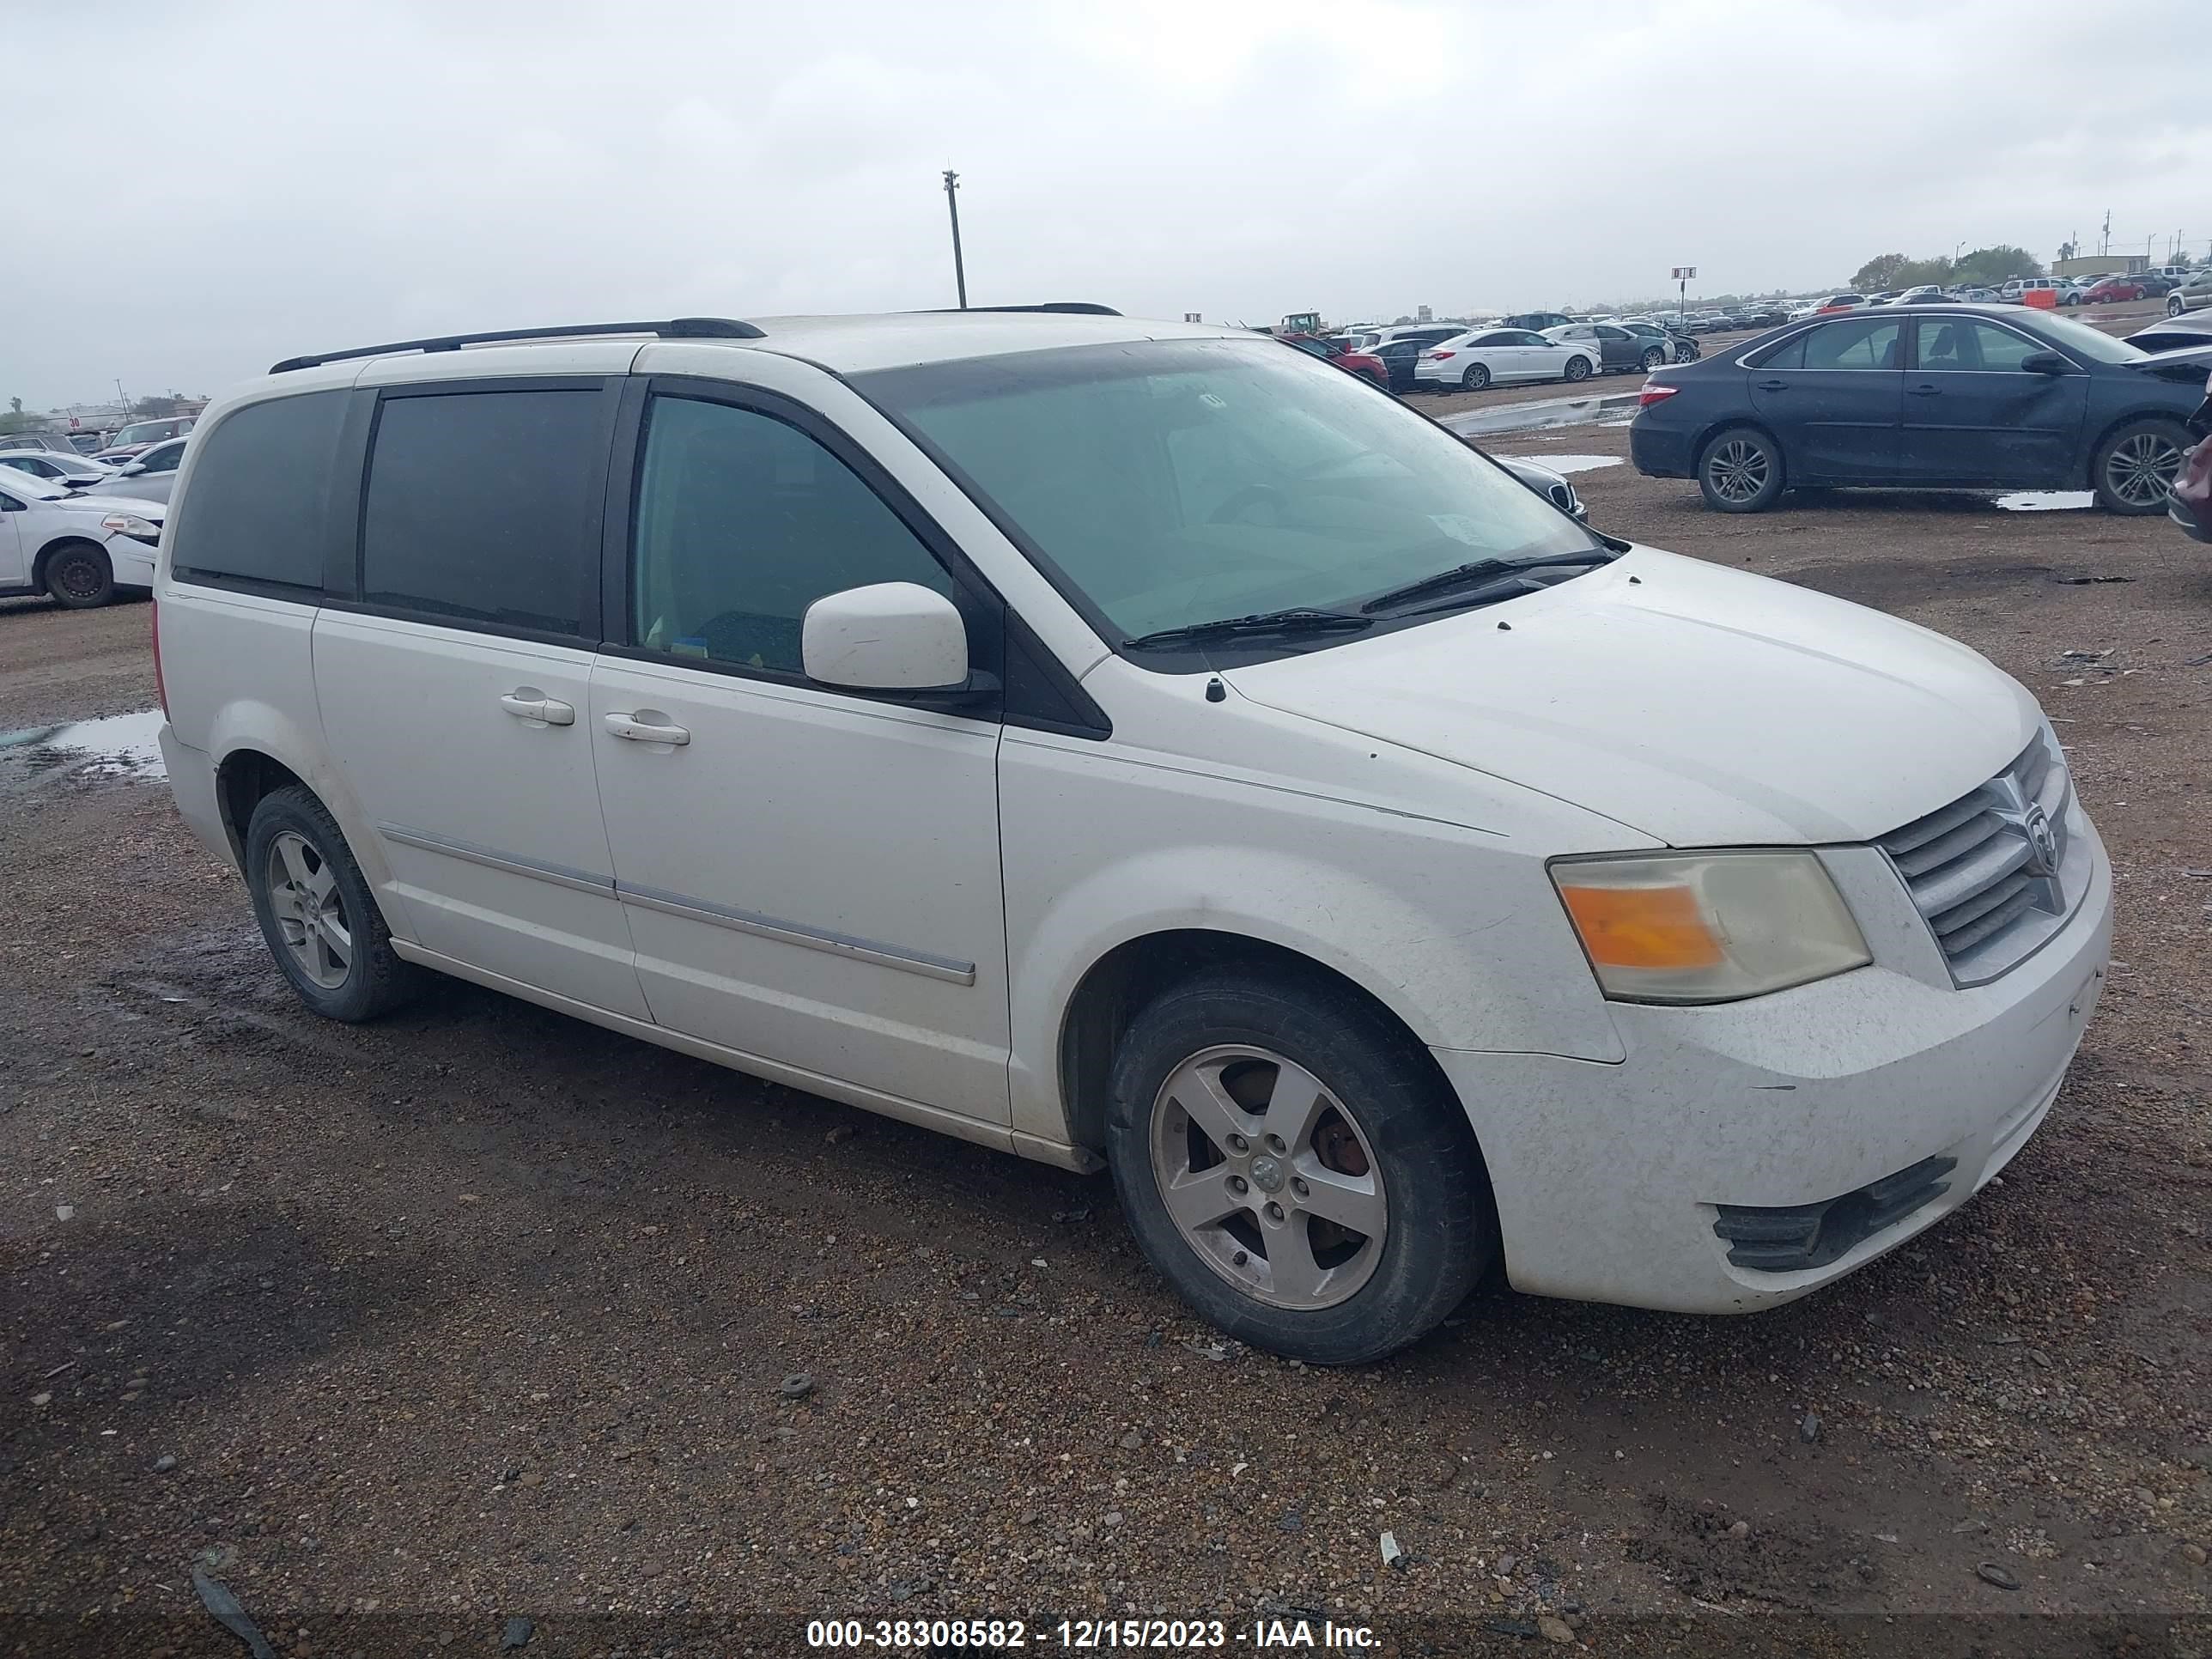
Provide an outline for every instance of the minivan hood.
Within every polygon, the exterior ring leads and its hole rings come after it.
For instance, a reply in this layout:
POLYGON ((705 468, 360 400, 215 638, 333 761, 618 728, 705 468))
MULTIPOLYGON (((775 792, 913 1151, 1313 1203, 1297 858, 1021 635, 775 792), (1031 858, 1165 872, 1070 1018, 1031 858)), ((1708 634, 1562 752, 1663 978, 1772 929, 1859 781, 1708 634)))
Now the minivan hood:
POLYGON ((1531 595, 1407 629, 1222 674, 1239 693, 1265 705, 1445 759, 1578 805, 1672 845, 1808 844, 1871 840, 1947 803, 1996 775, 2028 744, 2042 717, 2030 694, 1972 649, 1920 627, 1804 588, 1643 547, 1599 570, 1531 595))

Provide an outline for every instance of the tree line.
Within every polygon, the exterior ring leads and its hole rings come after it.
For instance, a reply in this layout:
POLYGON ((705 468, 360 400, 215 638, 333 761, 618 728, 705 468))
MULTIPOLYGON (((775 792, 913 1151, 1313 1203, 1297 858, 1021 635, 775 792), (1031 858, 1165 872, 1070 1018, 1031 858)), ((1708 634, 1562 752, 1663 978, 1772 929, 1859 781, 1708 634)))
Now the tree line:
POLYGON ((1942 255, 1915 258, 1896 252, 1881 254, 1867 261, 1850 279, 1850 287, 1860 291, 1880 292, 1924 285, 1998 287, 2010 278, 2045 276, 2046 268, 2024 248, 2002 244, 1967 252, 1955 259, 1942 255))

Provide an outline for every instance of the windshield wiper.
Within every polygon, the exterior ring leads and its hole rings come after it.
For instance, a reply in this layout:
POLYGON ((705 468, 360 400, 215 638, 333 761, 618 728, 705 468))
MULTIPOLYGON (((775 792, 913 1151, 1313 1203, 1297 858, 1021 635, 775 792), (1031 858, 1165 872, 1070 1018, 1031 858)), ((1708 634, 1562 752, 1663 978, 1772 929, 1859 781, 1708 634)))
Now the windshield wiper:
POLYGON ((1323 632, 1357 632, 1374 625, 1370 617, 1307 607, 1300 607, 1187 624, 1155 631, 1122 641, 1123 648, 1143 648, 1231 636, 1243 634, 1323 632))
POLYGON ((1606 562, 1618 556, 1613 550, 1601 547, 1549 556, 1517 559, 1487 558, 1467 562, 1389 589, 1363 603, 1361 613, 1370 615, 1407 601, 1466 585, 1475 584, 1500 574, 1532 569, 1606 562))

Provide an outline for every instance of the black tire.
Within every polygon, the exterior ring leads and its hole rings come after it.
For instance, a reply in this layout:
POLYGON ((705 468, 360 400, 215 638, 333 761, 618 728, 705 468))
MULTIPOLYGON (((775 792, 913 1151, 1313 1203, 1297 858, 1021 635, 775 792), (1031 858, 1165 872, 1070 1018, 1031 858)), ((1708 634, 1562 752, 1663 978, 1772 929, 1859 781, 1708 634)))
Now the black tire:
POLYGON ((1490 373, 1486 365, 1478 362, 1470 364, 1462 376, 1462 389, 1468 392, 1478 392, 1487 388, 1491 379, 1490 373))
MULTIPOLYGON (((1487 1178, 1463 1112, 1422 1048, 1370 1004, 1341 986, 1231 969, 1208 970, 1164 993, 1134 1018, 1117 1048, 1108 1111, 1108 1153, 1123 1210, 1146 1256, 1204 1320, 1235 1339, 1315 1364, 1346 1365, 1370 1362, 1419 1339, 1443 1320, 1478 1282, 1497 1255, 1497 1232, 1487 1178), (1162 1098, 1169 1080, 1187 1060, 1224 1045, 1271 1050, 1316 1078, 1353 1119, 1387 1204, 1387 1221, 1364 1280, 1333 1304, 1302 1310, 1280 1307, 1236 1283, 1190 1242, 1166 1208, 1153 1159, 1154 1113, 1176 1110, 1162 1098)), ((1319 1224, 1292 1215, 1316 1257, 1319 1224)), ((1277 1182, 1302 1165, 1296 1148, 1273 1172, 1277 1182)), ((1261 1147, 1253 1145, 1253 1181, 1258 1182, 1261 1147)))
POLYGON ((1571 383, 1578 383, 1589 378, 1592 369, 1589 361, 1586 356, 1577 354, 1571 356, 1565 368, 1565 380, 1571 383))
POLYGON ((1753 427, 1741 425, 1724 428, 1706 443, 1698 457, 1698 479, 1706 505, 1714 510, 1738 514, 1761 512, 1772 506, 1786 487, 1786 476, 1780 448, 1768 434, 1753 427))
POLYGON ((370 1020, 398 1006, 420 992, 424 978, 422 970, 399 958, 392 950, 388 928, 336 821, 310 790, 295 785, 270 793, 255 807, 246 839, 246 875, 256 917, 274 959, 304 1005, 318 1015, 350 1024, 370 1020), (281 835, 298 836, 333 878, 340 915, 351 938, 343 981, 332 987, 319 984, 295 955, 277 914, 269 874, 272 848, 281 835))
POLYGON ((1641 367, 1647 374, 1662 366, 1666 361, 1666 354, 1663 349, 1657 346, 1647 347, 1641 356, 1641 367))
POLYGON ((2168 507, 2168 489, 2192 441, 2181 422, 2153 416, 2132 419, 2115 428, 2098 445, 2091 467, 2091 483, 2100 506, 2109 513, 2133 516, 2165 513, 2168 507))
POLYGON ((96 608, 112 602, 115 590, 112 562, 105 549, 89 541, 71 541, 62 544, 49 553, 44 569, 44 584, 49 595, 59 607, 69 609, 96 608))
POLYGON ((2178 294, 2168 295, 2166 305, 2166 313, 2171 317, 2179 317, 2184 314, 2185 308, 2185 304, 2178 294))

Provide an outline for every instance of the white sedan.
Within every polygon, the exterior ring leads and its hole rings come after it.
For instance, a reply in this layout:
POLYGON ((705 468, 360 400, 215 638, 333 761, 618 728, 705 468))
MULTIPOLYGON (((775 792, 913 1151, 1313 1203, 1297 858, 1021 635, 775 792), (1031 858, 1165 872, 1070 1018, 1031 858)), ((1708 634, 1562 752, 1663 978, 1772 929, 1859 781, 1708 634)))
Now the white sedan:
POLYGON ((0 475, 0 597, 45 592, 64 608, 85 608, 109 603, 121 588, 150 589, 154 577, 155 551, 166 506, 119 496, 72 495, 48 481, 11 468, 0 475))
POLYGON ((1507 327, 1472 330, 1440 342, 1419 354, 1415 365, 1416 385, 1431 391, 1480 390, 1491 385, 1550 380, 1583 381, 1596 373, 1600 360, 1595 346, 1583 343, 1564 343, 1532 331, 1507 327))
POLYGON ((64 489, 84 488, 113 480, 118 469, 88 457, 46 450, 0 450, 0 465, 48 481, 64 489))

